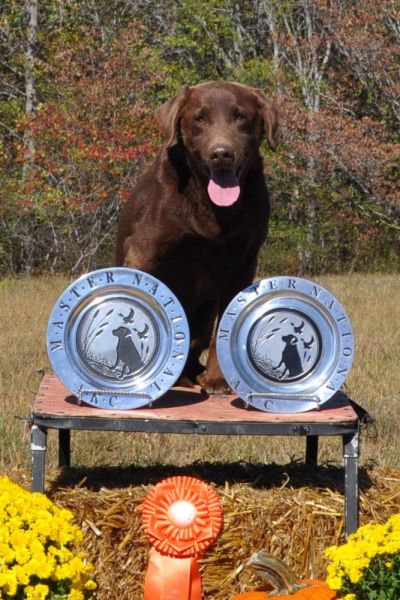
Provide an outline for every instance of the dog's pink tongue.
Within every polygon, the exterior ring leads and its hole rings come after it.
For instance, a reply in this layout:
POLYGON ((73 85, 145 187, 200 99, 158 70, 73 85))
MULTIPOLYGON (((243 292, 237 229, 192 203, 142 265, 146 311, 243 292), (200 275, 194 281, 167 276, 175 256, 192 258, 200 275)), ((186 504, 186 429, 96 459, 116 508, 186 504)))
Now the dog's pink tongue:
POLYGON ((230 206, 236 202, 240 194, 240 188, 238 179, 233 171, 211 171, 211 176, 208 187, 208 193, 212 201, 217 205, 221 207, 226 207, 230 206))

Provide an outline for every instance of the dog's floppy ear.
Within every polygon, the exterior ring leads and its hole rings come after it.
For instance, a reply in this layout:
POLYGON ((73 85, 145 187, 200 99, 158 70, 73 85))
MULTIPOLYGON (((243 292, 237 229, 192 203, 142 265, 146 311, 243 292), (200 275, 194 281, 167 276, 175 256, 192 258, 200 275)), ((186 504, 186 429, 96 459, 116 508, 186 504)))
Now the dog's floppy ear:
POLYGON ((278 127, 278 111, 276 106, 274 102, 269 101, 262 91, 258 89, 254 89, 255 92, 258 98, 259 104, 260 113, 262 117, 264 125, 264 132, 267 139, 269 145, 272 150, 276 150, 276 134, 278 127))
POLYGON ((177 142, 178 125, 182 110, 188 96, 190 88, 189 86, 185 86, 180 93, 172 97, 155 111, 155 116, 160 126, 167 143, 167 146, 170 146, 177 142))

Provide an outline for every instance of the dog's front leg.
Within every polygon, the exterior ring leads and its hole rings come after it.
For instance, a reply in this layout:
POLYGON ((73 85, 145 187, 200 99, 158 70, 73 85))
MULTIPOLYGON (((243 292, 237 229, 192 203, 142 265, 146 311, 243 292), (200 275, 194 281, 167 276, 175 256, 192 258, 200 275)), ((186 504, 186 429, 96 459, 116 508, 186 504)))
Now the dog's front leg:
POLYGON ((197 377, 197 381, 201 385, 202 389, 208 393, 215 394, 229 394, 231 391, 229 386, 224 378, 218 362, 216 350, 216 334, 214 334, 209 345, 208 356, 205 371, 197 377))

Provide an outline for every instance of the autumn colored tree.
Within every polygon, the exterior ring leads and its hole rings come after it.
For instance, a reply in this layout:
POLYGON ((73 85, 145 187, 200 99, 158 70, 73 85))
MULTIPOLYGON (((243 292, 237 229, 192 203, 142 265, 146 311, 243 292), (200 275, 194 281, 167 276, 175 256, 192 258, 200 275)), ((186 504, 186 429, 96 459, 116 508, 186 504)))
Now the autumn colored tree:
POLYGON ((260 88, 275 98, 280 110, 280 143, 276 154, 265 148, 265 163, 273 204, 270 237, 259 264, 262 272, 310 273, 354 269, 398 269, 400 265, 399 143, 399 66, 400 16, 395 0, 351 2, 344 0, 226 0, 197 0, 157 2, 153 0, 69 0, 61 3, 54 0, 38 0, 38 25, 28 17, 37 0, 10 0, 0 20, 0 49, 6 58, 0 65, 0 196, 0 270, 10 272, 64 269, 75 273, 112 262, 116 221, 121 203, 161 142, 153 118, 154 108, 183 86, 209 79, 230 79, 260 88), (29 111, 29 81, 34 84, 34 97, 29 111))
MULTIPOLYGON (((152 79, 149 67, 147 81, 143 64, 147 61, 146 50, 141 47, 137 24, 132 24, 124 33, 123 39, 118 38, 104 41, 91 30, 80 29, 80 38, 73 45, 54 48, 51 60, 46 63, 47 76, 52 84, 50 99, 38 103, 34 118, 22 119, 19 126, 31 140, 35 140, 35 159, 28 172, 9 183, 3 209, 3 252, 7 255, 8 269, 30 271, 44 267, 51 270, 66 268, 75 272, 102 264, 109 264, 112 255, 110 250, 105 258, 104 247, 112 247, 114 240, 114 227, 118 214, 119 207, 145 159, 153 154, 152 142, 156 135, 148 108, 140 99, 152 79)), ((15 154, 14 165, 18 163, 22 174, 31 148, 18 143, 14 150, 15 154)))

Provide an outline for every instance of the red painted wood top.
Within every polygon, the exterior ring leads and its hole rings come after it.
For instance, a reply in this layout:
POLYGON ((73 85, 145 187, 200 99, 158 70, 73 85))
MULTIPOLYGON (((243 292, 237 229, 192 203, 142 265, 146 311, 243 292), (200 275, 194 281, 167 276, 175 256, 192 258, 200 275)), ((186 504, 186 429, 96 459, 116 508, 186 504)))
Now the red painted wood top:
POLYGON ((320 409, 301 413, 279 414, 260 411, 251 407, 246 409, 242 400, 233 395, 211 396, 201 392, 200 388, 193 389, 183 388, 173 388, 150 407, 122 411, 108 410, 78 404, 76 399, 64 386, 55 374, 50 373, 44 375, 34 401, 32 414, 37 417, 97 417, 105 419, 155 419, 175 421, 227 422, 282 423, 353 423, 357 421, 357 416, 347 398, 343 395, 325 402, 320 409))

